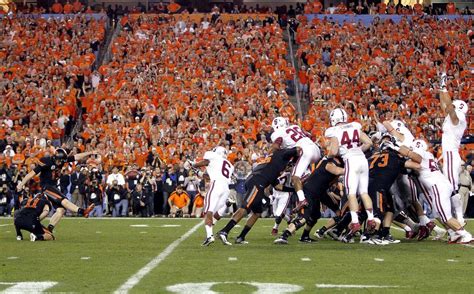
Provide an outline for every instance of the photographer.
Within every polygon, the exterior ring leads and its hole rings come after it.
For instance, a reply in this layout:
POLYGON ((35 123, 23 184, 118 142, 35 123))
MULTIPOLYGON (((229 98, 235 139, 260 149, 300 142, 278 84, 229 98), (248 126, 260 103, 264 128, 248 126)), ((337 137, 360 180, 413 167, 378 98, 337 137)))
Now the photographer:
POLYGON ((183 185, 187 194, 189 195, 191 203, 194 203, 194 199, 197 194, 198 194, 199 190, 199 186, 201 181, 194 173, 194 171, 190 170, 189 171, 188 177, 185 178, 184 185, 183 185))
POLYGON ((71 202, 82 208, 84 207, 84 200, 85 190, 86 188, 85 183, 87 178, 85 172, 86 172, 86 168, 84 168, 79 165, 77 165, 74 172, 70 175, 71 187, 72 200, 71 202))
POLYGON ((117 180, 113 180, 112 185, 107 188, 106 192, 108 199, 110 208, 113 208, 112 215, 113 217, 117 217, 121 216, 126 217, 128 214, 128 205, 127 192, 124 187, 119 185, 117 180))
POLYGON ((135 190, 131 193, 132 207, 133 215, 136 216, 147 217, 147 212, 146 203, 148 202, 147 197, 147 195, 143 189, 142 183, 141 185, 140 183, 136 185, 135 190))
POLYGON ((140 184, 141 184, 143 188, 143 192, 145 196, 146 202, 145 200, 146 216, 152 217, 154 214, 154 194, 157 188, 156 180, 151 171, 149 168, 145 168, 144 171, 143 175, 140 180, 140 184))
POLYGON ((10 214, 11 210, 11 206, 10 204, 12 199, 12 195, 9 188, 8 188, 7 184, 4 184, 0 186, 0 216, 5 216, 10 214))
POLYGON ((102 190, 99 183, 97 179, 93 179, 87 187, 87 189, 86 193, 89 204, 94 204, 95 206, 91 213, 90 212, 89 217, 102 217, 103 215, 103 203, 102 190))
POLYGON ((165 171, 162 177, 163 185, 163 201, 162 214, 166 216, 169 208, 168 203, 168 199, 171 194, 175 189, 177 184, 177 175, 173 165, 169 165, 167 169, 165 169, 165 171))

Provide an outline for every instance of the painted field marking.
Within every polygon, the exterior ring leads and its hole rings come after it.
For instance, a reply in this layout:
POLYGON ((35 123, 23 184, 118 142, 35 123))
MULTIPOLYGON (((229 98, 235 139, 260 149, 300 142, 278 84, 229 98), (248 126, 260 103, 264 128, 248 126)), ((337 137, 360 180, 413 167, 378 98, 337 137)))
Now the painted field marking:
POLYGON ((181 227, 181 225, 170 224, 167 224, 158 226, 157 227, 169 228, 176 227, 181 227))
POLYGON ((11 282, 7 283, 3 282, 0 282, 0 285, 4 285, 11 286, 6 289, 0 292, 0 293, 4 294, 17 293, 41 293, 54 286, 58 283, 57 282, 53 282, 48 281, 44 282, 21 282, 15 283, 11 282))
POLYGON ((349 285, 337 284, 316 284, 316 287, 319 288, 363 288, 399 288, 399 286, 395 285, 355 285, 347 284, 349 285))
POLYGON ((462 244, 467 247, 474 248, 474 245, 466 244, 462 244))
POLYGON ((374 258, 375 261, 382 262, 384 261, 384 259, 378 258, 374 258))
POLYGON ((145 231, 141 231, 140 234, 146 234, 149 233, 145 231))
POLYGON ((127 293, 134 287, 148 274, 155 268, 164 260, 185 240, 194 233, 197 229, 203 225, 204 221, 201 221, 193 227, 190 230, 166 247, 164 251, 163 251, 142 268, 138 272, 133 275, 113 293, 117 294, 122 293, 127 293))
POLYGON ((130 227, 149 227, 149 225, 145 224, 138 224, 134 225, 130 225, 130 227))
POLYGON ((9 226, 11 224, 0 224, 0 227, 9 226))
POLYGON ((6 259, 10 260, 14 260, 20 258, 15 256, 11 256, 6 259))
POLYGON ((96 234, 101 234, 103 232, 99 231, 96 231, 96 234))
POLYGON ((238 225, 236 225, 233 227, 239 228, 242 226, 240 225, 236 224, 238 225))
POLYGON ((91 259, 91 257, 81 257, 81 260, 87 260, 91 259))
POLYGON ((445 261, 450 262, 458 262, 458 260, 452 259, 448 259, 445 261))
POLYGON ((301 261, 307 262, 312 260, 311 259, 307 257, 303 257, 302 259, 301 257, 301 261))
POLYGON ((229 256, 228 261, 236 261, 239 259, 236 257, 230 257, 229 256))
POLYGON ((11 231, 7 231, 4 233, 11 233, 11 231))
POLYGON ((398 231, 405 232, 405 230, 395 226, 391 226, 391 228, 397 230, 398 231))

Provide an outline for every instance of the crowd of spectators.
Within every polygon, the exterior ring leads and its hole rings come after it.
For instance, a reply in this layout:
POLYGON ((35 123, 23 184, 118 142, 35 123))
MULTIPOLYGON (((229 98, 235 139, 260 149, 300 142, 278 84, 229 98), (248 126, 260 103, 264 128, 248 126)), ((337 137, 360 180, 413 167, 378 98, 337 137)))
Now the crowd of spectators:
MULTIPOLYGON (((297 121, 296 111, 288 96, 293 90, 294 69, 286 59, 287 52, 281 27, 272 17, 259 22, 248 18, 226 22, 212 16, 195 23, 186 17, 168 18, 147 14, 129 14, 120 18, 120 31, 111 44, 111 61, 93 70, 100 43, 104 40, 105 22, 81 15, 64 19, 4 18, 0 30, 0 89, 4 98, 1 102, 0 155, 0 195, 0 213, 8 212, 8 203, 17 203, 18 195, 13 191, 16 183, 36 164, 38 157, 53 153, 53 147, 62 146, 72 154, 98 149, 99 155, 63 168, 58 183, 60 190, 81 207, 94 202, 97 207, 92 215, 135 216, 200 216, 207 182, 189 167, 189 160, 199 160, 204 152, 219 144, 226 147, 239 175, 232 190, 238 195, 244 193, 243 181, 254 163, 265 155, 272 118, 278 115, 297 121), (83 123, 69 145, 67 139, 77 118, 83 123)), ((405 120, 417 135, 432 140, 439 139, 442 120, 435 93, 438 71, 447 66, 450 82, 449 89, 453 97, 473 101, 470 47, 472 43, 472 22, 423 19, 398 24, 377 19, 369 28, 359 24, 340 24, 318 20, 307 21, 300 15, 296 37, 300 67, 298 77, 303 96, 312 100, 309 112, 300 123, 318 142, 328 124, 328 111, 341 103, 354 118, 364 121, 367 133, 375 128, 377 121, 388 118, 387 112, 405 120)), ((464 153, 465 162, 474 163, 474 150, 470 147, 470 153, 464 153)), ((33 193, 37 188, 34 184, 28 188, 33 193)))
MULTIPOLYGON (((342 103, 351 116, 365 122, 365 131, 376 131, 377 122, 393 117, 406 121, 416 137, 424 138, 432 142, 440 139, 444 117, 441 112, 437 92, 439 80, 438 76, 443 71, 447 71, 449 82, 448 88, 453 99, 463 99, 473 108, 474 90, 472 50, 474 46, 474 36, 472 32, 472 20, 439 21, 431 18, 404 20, 397 24, 389 20, 376 19, 368 28, 362 24, 329 22, 315 18, 311 21, 301 21, 296 34, 296 41, 299 45, 298 54, 300 66, 298 74, 300 87, 304 95, 310 96, 311 106, 302 124, 305 130, 320 138, 329 122, 326 116, 316 115, 326 109, 331 109, 336 105, 342 103)), ((470 116, 468 130, 474 130, 474 120, 470 116)), ((465 144, 464 154, 473 147, 465 144)))

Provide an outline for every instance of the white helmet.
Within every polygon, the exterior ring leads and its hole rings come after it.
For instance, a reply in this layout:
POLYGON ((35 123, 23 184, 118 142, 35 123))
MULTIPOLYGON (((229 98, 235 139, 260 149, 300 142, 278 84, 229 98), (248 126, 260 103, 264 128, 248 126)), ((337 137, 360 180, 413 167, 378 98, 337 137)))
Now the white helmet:
POLYGON ((222 158, 227 159, 228 152, 227 149, 221 146, 216 146, 213 150, 213 152, 221 156, 222 158))
POLYGON ((282 117, 276 117, 275 119, 274 117, 272 124, 272 128, 275 130, 282 128, 286 128, 288 125, 288 120, 286 118, 282 117))
POLYGON ((337 108, 330 112, 330 120, 331 126, 334 126, 342 122, 342 123, 346 123, 348 118, 346 111, 341 108, 337 108))
POLYGON ((467 114, 468 110, 468 106, 467 103, 462 100, 454 100, 452 103, 455 108, 456 111, 460 111, 464 113, 465 114, 467 114))
POLYGON ((418 140, 413 141, 412 146, 413 149, 421 149, 425 151, 429 150, 428 149, 428 146, 426 142, 425 141, 421 139, 416 139, 418 140))

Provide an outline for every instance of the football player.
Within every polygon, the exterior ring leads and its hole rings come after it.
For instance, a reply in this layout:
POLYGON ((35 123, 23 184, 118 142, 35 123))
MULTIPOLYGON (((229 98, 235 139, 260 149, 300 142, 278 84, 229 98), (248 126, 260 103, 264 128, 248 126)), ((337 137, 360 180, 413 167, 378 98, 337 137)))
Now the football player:
POLYGON ((303 187, 304 192, 309 205, 303 209, 303 213, 301 217, 298 217, 290 223, 288 227, 279 238, 274 241, 275 244, 288 244, 288 239, 295 231, 304 226, 305 226, 303 233, 300 239, 301 242, 310 243, 315 242, 309 236, 311 230, 321 216, 320 205, 321 202, 327 205, 329 208, 338 213, 339 209, 339 205, 335 202, 327 195, 327 191, 333 182, 336 181, 339 176, 344 174, 344 169, 342 166, 342 162, 337 158, 328 159, 324 158, 318 164, 316 168, 306 180, 303 187))
POLYGON ((437 163, 432 153, 428 152, 428 146, 426 142, 422 140, 415 140, 413 144, 413 152, 419 155, 418 162, 421 166, 418 178, 426 198, 431 206, 437 213, 443 224, 448 227, 449 239, 449 243, 458 243, 465 244, 472 241, 472 235, 466 231, 458 220, 452 216, 451 207, 451 197, 453 190, 453 186, 444 174, 440 171, 437 163))
POLYGON ((263 202, 265 195, 265 190, 271 185, 278 185, 278 178, 285 169, 289 162, 297 158, 300 150, 297 146, 290 149, 279 149, 274 151, 266 160, 255 167, 251 174, 247 179, 245 183, 246 193, 242 206, 233 214, 232 218, 224 228, 218 232, 220 238, 224 245, 232 245, 227 239, 228 234, 232 229, 244 216, 246 212, 252 212, 246 223, 245 227, 237 238, 235 243, 242 244, 246 244, 245 238, 247 234, 258 219, 263 211, 263 202))
POLYGON ((273 214, 275 218, 275 222, 271 234, 275 237, 278 233, 278 228, 283 219, 290 222, 290 217, 284 212, 287 208, 290 201, 290 191, 295 191, 291 187, 291 172, 284 172, 278 179, 279 185, 273 188, 273 194, 269 197, 273 200, 271 202, 272 206, 273 214))
POLYGON ((366 210, 368 218, 367 221, 367 228, 369 232, 374 231, 376 226, 374 218, 371 199, 368 193, 369 169, 368 162, 364 154, 372 145, 372 141, 362 130, 362 126, 357 122, 348 123, 348 116, 345 110, 336 107, 330 114, 330 118, 331 128, 326 130, 325 135, 330 141, 329 146, 329 157, 341 156, 344 161, 345 172, 344 177, 344 184, 348 200, 351 217, 350 234, 353 234, 361 229, 357 213, 359 206, 356 195, 360 195, 363 204, 366 210))
POLYGON ((21 230, 25 230, 30 232, 30 241, 41 241, 54 240, 54 237, 50 231, 46 229, 42 226, 41 222, 49 213, 51 208, 51 204, 49 200, 42 193, 38 193, 33 197, 28 198, 24 206, 20 210, 15 213, 14 219, 14 223, 17 235, 17 240, 23 240, 21 230))
POLYGON ((231 181, 231 177, 234 171, 234 167, 227 159, 228 152, 223 146, 217 146, 211 151, 207 151, 204 155, 203 160, 193 165, 194 168, 205 167, 210 179, 210 186, 206 194, 204 208, 205 222, 206 238, 202 245, 203 246, 208 246, 216 241, 213 234, 213 214, 219 210, 222 206, 224 208, 229 195, 229 185, 231 181))
POLYGON ((303 191, 303 185, 301 179, 303 175, 311 164, 317 162, 321 157, 321 153, 319 148, 305 133, 298 125, 289 125, 288 120, 282 117, 277 117, 272 121, 272 126, 274 131, 271 136, 271 139, 273 143, 272 148, 274 150, 281 148, 288 148, 299 147, 301 151, 300 152, 299 157, 293 169, 291 176, 292 184, 298 197, 298 208, 303 207, 308 204, 303 191))
POLYGON ((464 225, 465 222, 463 214, 461 195, 458 193, 459 185, 459 174, 461 170, 462 161, 459 153, 459 149, 462 137, 467 127, 466 116, 468 112, 468 107, 467 103, 461 100, 452 100, 446 88, 446 73, 443 73, 441 79, 440 101, 441 109, 446 116, 442 128, 442 144, 443 166, 443 172, 450 182, 453 192, 451 199, 452 204, 456 217, 460 223, 464 225))
POLYGON ((54 155, 42 157, 36 167, 24 177, 22 181, 18 183, 17 190, 19 193, 29 181, 37 175, 40 177, 40 185, 44 194, 52 204, 56 210, 50 220, 50 224, 48 225, 48 229, 51 233, 55 227, 64 215, 67 210, 87 218, 94 207, 93 203, 86 209, 80 208, 71 202, 56 188, 57 174, 65 163, 70 162, 79 161, 89 156, 98 153, 95 151, 80 153, 73 156, 68 156, 66 151, 62 148, 58 148, 54 155))

